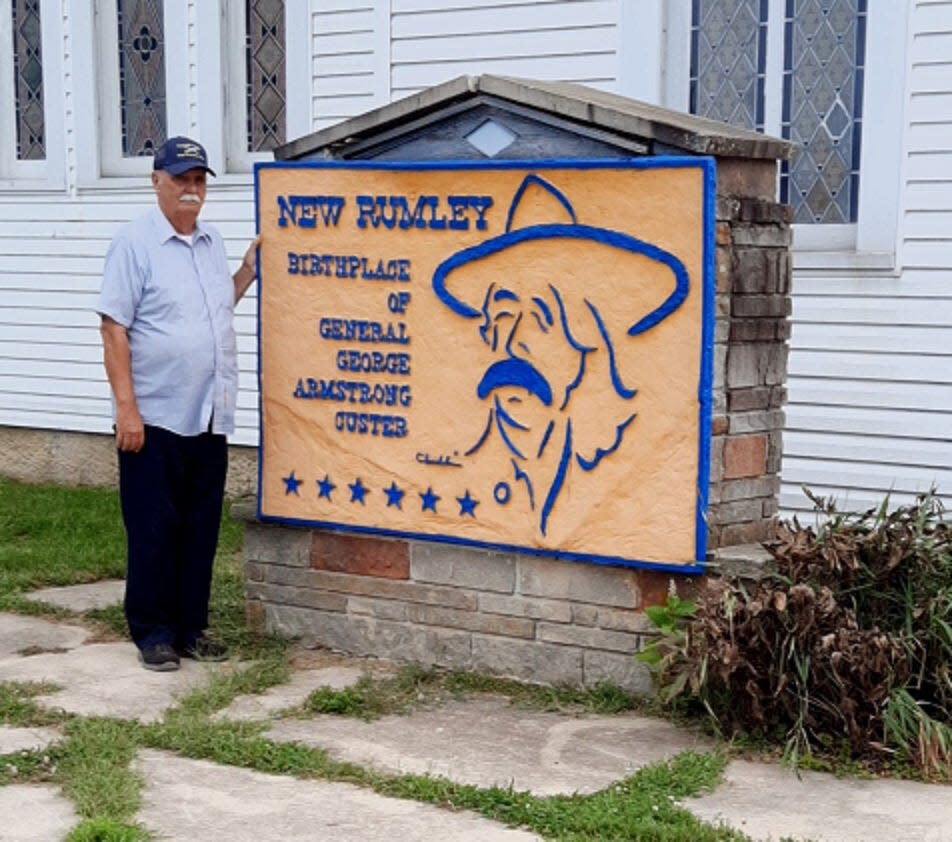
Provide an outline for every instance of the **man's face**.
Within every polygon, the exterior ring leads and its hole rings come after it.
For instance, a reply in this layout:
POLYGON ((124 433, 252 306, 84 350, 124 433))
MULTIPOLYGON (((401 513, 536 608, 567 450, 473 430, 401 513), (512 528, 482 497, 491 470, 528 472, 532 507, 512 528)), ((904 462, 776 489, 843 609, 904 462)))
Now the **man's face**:
POLYGON ((484 305, 485 318, 480 328, 481 337, 499 358, 485 373, 478 387, 478 395, 483 399, 492 393, 501 403, 504 410, 516 420, 527 424, 519 410, 527 394, 551 410, 561 410, 569 401, 572 388, 577 384, 583 364, 583 349, 568 336, 561 295, 551 285, 535 295, 513 291, 504 284, 490 286, 484 305))
POLYGON ((165 216, 179 233, 190 233, 193 229, 205 199, 207 175, 205 169, 195 168, 178 175, 174 175, 164 170, 154 171, 151 176, 159 207, 165 216))

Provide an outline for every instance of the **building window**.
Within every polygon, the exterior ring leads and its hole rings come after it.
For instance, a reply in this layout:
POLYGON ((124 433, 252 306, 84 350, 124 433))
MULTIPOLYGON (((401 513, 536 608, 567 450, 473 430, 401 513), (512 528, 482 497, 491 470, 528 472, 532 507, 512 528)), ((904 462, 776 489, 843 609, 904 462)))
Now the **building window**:
POLYGON ((286 71, 285 0, 247 0, 245 9, 246 29, 246 73, 247 151, 252 152, 269 151, 286 140, 286 71))
POLYGON ((858 217, 863 78, 865 58, 867 0, 692 0, 690 111, 744 127, 782 135, 797 145, 792 159, 781 167, 780 200, 793 206, 795 224, 855 224, 858 217), (782 84, 774 86, 779 102, 771 103, 770 73, 782 76, 782 84), (768 44, 777 44, 782 55, 771 58, 768 54, 768 44), (770 121, 769 114, 777 112, 779 119, 770 121))
POLYGON ((122 151, 123 157, 151 156, 156 148, 166 139, 166 101, 165 46, 162 0, 117 0, 119 88, 122 151))
POLYGON ((792 160, 784 163, 781 175, 781 201, 793 204, 795 223, 853 224, 857 219, 866 20, 866 0, 786 0, 782 134, 798 145, 798 152, 792 160))
POLYGON ((764 110, 768 0, 695 0, 692 11, 691 42, 690 107, 692 113, 729 123, 744 128, 764 131, 764 110))
MULTIPOLYGON (((222 32, 225 81, 225 153, 228 171, 237 173, 251 171, 256 161, 270 160, 272 149, 286 142, 288 118, 287 87, 288 43, 286 25, 288 3, 284 0, 221 0, 222 32)), ((299 8, 298 16, 305 20, 308 12, 299 8)))
POLYGON ((13 46, 14 96, 16 120, 16 160, 45 160, 45 127, 43 89, 43 73, 39 0, 11 0, 13 46))

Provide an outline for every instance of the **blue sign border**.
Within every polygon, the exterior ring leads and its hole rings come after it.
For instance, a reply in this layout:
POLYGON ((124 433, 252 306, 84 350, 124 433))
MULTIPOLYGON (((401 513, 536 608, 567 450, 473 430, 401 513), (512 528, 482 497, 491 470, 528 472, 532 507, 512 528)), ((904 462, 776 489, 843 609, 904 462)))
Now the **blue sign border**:
MULTIPOLYGON (((707 530, 706 515, 709 485, 713 399, 712 391, 715 314, 715 282, 716 164, 712 157, 658 156, 628 159, 536 159, 493 161, 409 161, 393 162, 337 160, 259 162, 254 165, 255 231, 260 233, 259 173, 268 169, 360 169, 386 171, 483 170, 517 169, 539 171, 558 169, 656 169, 697 168, 703 172, 703 223, 701 358, 698 388, 699 435, 694 564, 678 564, 603 555, 592 555, 460 538, 455 536, 435 535, 319 520, 290 518, 264 514, 261 509, 264 441, 261 370, 261 291, 257 295, 258 405, 259 434, 256 512, 258 521, 305 527, 317 527, 333 531, 418 540, 539 556, 600 565, 647 569, 686 574, 702 574, 707 553, 707 530)), ((262 284, 259 254, 258 277, 262 284)))

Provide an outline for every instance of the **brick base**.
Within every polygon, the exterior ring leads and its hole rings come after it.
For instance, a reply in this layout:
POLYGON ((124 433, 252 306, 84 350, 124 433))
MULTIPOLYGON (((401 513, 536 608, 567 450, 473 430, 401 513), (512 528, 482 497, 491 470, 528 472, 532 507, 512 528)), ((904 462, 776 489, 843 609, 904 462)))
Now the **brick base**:
POLYGON ((368 654, 425 665, 486 671, 530 681, 580 686, 609 681, 635 693, 648 694, 653 690, 648 669, 633 657, 652 630, 642 609, 665 599, 674 577, 654 571, 616 568, 422 542, 368 538, 258 522, 250 506, 234 508, 235 515, 246 519, 245 562, 249 619, 268 630, 353 654, 368 654), (347 570, 315 560, 345 552, 350 561, 347 570), (391 575, 406 558, 406 576, 391 575))

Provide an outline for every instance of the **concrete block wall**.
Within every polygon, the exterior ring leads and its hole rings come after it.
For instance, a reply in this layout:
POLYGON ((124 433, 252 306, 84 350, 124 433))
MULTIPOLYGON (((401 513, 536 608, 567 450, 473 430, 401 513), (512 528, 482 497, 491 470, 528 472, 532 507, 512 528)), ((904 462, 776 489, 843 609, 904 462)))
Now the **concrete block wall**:
POLYGON ((656 571, 610 567, 401 539, 370 538, 290 526, 260 524, 250 506, 235 507, 236 515, 247 520, 244 545, 248 616, 254 626, 348 653, 375 655, 423 665, 476 670, 544 683, 592 686, 607 681, 643 695, 652 691, 648 669, 633 657, 651 630, 642 608, 664 601, 672 577, 656 571))
MULTIPOLYGON (((115 438, 112 434, 89 433, 0 426, 0 476, 29 483, 51 483, 65 485, 115 487, 119 481, 115 438)), ((231 498, 253 496, 257 487, 257 449, 253 447, 230 445, 226 493, 231 498)))

